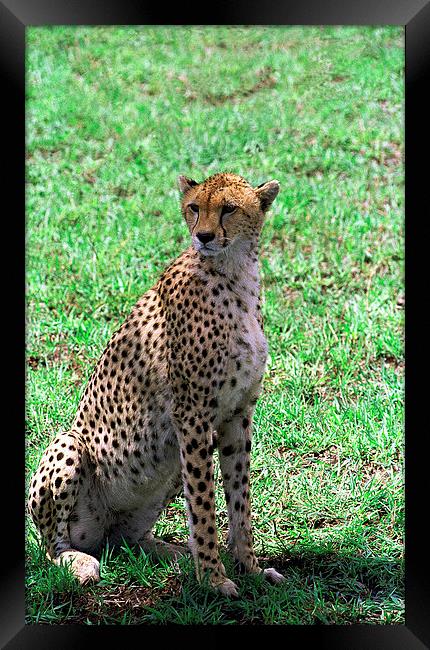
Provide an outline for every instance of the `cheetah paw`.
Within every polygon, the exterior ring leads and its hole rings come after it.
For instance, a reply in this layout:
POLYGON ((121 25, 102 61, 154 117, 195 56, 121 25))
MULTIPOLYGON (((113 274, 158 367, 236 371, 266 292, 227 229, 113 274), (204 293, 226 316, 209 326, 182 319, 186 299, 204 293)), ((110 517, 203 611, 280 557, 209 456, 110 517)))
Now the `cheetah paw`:
POLYGON ((55 564, 60 565, 69 564, 70 570, 82 585, 99 582, 100 578, 100 565, 97 559, 85 553, 77 551, 64 551, 59 557, 54 560, 55 564))
POLYGON ((268 569, 264 569, 264 575, 266 578, 270 583, 275 584, 279 583, 285 580, 285 577, 281 574, 277 572, 274 568, 266 568, 268 569))
POLYGON ((213 585, 214 589, 215 589, 225 596, 236 598, 239 596, 238 591, 237 585, 232 581, 227 578, 221 583, 213 585))
POLYGON ((188 547, 187 547, 180 545, 175 545, 171 544, 170 547, 171 557, 176 560, 182 557, 187 557, 191 555, 191 552, 188 547))
POLYGON ((179 545, 169 543, 157 538, 146 538, 137 543, 146 553, 149 553, 162 558, 166 558, 174 560, 178 560, 179 558, 190 554, 189 548, 179 545))

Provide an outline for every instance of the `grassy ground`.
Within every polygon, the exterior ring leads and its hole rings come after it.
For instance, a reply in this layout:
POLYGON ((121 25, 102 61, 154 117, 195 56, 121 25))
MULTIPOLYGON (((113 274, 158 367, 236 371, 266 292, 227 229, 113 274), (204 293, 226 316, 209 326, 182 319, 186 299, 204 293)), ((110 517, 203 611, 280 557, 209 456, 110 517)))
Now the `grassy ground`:
MULTIPOLYGON (((27 78, 27 467, 29 477, 49 440, 71 422, 86 381, 105 344, 139 296, 153 284, 166 264, 189 244, 178 207, 177 174, 184 173, 199 180, 222 169, 239 173, 255 184, 277 177, 282 188, 264 227, 261 255, 265 326, 271 350, 262 396, 257 406, 251 472, 256 550, 264 565, 272 565, 286 573, 286 583, 273 588, 255 578, 238 578, 241 599, 232 603, 196 584, 190 560, 157 563, 124 547, 117 555, 107 548, 102 561, 102 584, 85 590, 76 585, 66 570, 50 567, 37 545, 33 525, 27 525, 27 621, 43 623, 349 623, 403 623, 403 37, 401 28, 54 28, 28 29, 27 78)), ((176 500, 157 524, 157 534, 185 542, 187 533, 183 500, 176 500)), ((223 536, 228 522, 220 494, 217 520, 223 536)))

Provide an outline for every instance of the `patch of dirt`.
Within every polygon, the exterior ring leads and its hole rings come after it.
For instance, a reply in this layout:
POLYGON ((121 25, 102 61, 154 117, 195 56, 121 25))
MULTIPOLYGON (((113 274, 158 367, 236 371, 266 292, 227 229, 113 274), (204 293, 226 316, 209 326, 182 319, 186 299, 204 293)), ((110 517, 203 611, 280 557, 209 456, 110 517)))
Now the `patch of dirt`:
POLYGON ((317 402, 317 397, 320 402, 324 402, 331 405, 335 399, 339 399, 346 396, 346 390, 342 393, 339 387, 333 385, 329 382, 335 377, 338 371, 337 367, 333 367, 330 372, 327 372, 326 379, 322 383, 320 382, 315 384, 306 391, 303 391, 303 399, 307 405, 314 406, 317 402))
POLYGON ((310 529, 323 529, 339 525, 344 523, 344 521, 340 519, 336 519, 326 518, 322 517, 313 521, 309 521, 308 524, 310 529))
POLYGON ((401 374, 404 372, 404 368, 405 364, 404 359, 400 359, 390 354, 383 354, 371 360, 371 364, 381 370, 384 367, 389 367, 393 369, 397 373, 401 374))
POLYGON ((179 595, 181 588, 180 578, 173 576, 162 588, 128 585, 116 586, 110 589, 104 588, 89 590, 76 596, 68 594, 58 594, 57 598, 60 604, 64 598, 71 601, 74 613, 63 622, 79 624, 89 621, 93 623, 104 622, 108 619, 118 620, 123 617, 125 613, 129 614, 128 623, 139 623, 139 620, 145 612, 145 608, 154 605, 159 599, 179 595))
POLYGON ((401 149, 398 143, 394 142, 386 143, 384 150, 380 152, 378 156, 371 156, 371 160, 375 162, 379 165, 384 165, 382 166, 389 167, 398 166, 403 164, 403 154, 401 149))
POLYGON ((36 152, 40 156, 45 159, 49 159, 62 151, 60 147, 39 147, 32 152, 26 152, 26 160, 30 160, 34 159, 36 152))
POLYGON ((87 171, 83 173, 82 176, 86 183, 93 184, 96 182, 96 178, 91 171, 87 171))
POLYGON ((283 293, 287 301, 291 301, 292 302, 299 298, 302 294, 302 291, 285 286, 283 290, 283 293))
MULTIPOLYGON (((314 177, 320 180, 323 178, 324 174, 324 170, 318 166, 313 168, 307 169, 304 171, 304 175, 308 178, 310 178, 314 177)), ((300 172, 302 168, 297 168, 297 171, 295 167, 294 166, 294 171, 296 171, 300 172)))
POLYGON ((375 480, 379 483, 385 484, 389 483, 392 478, 393 473, 403 473, 403 454, 401 450, 397 448, 391 457, 389 467, 386 467, 377 460, 377 451, 368 451, 363 463, 360 467, 360 471, 362 472, 362 482, 365 484, 371 480, 375 480))
POLYGON ((56 333, 51 333, 43 335, 39 338, 42 343, 46 343, 47 341, 52 342, 60 341, 62 340, 66 340, 67 336, 64 332, 60 332, 56 333))
MULTIPOLYGON (((306 454, 300 454, 295 450, 285 446, 278 447, 277 453, 281 456, 291 460, 299 458, 300 460, 300 467, 296 468, 298 474, 302 468, 311 467, 315 462, 320 461, 332 466, 337 465, 339 460, 339 449, 334 444, 324 449, 317 451, 312 451, 306 454)), ((291 467, 288 471, 290 474, 295 472, 291 467)))
POLYGON ((44 360, 37 356, 29 356, 27 362, 31 369, 33 370, 37 370, 39 366, 40 365, 41 365, 45 366, 46 364, 44 360))
POLYGON ((287 455, 291 457, 291 458, 295 458, 297 456, 297 452, 294 450, 286 446, 280 446, 279 448, 278 446, 277 452, 282 456, 287 455))
MULTIPOLYGON (((361 484, 366 485, 372 481, 376 482, 379 485, 385 485, 389 483, 391 477, 391 473, 387 469, 380 465, 373 464, 362 465, 362 472, 363 474, 361 484)), ((393 464, 392 469, 398 471, 399 469, 397 465, 393 464)))
MULTIPOLYGON (((34 355, 29 356, 27 360, 27 364, 33 371, 37 371, 41 367, 46 367, 48 362, 53 364, 66 363, 68 366, 77 376, 79 384, 82 377, 82 367, 73 353, 71 352, 67 343, 58 343, 55 347, 53 352, 47 354, 44 358, 34 355)), ((49 335, 49 338, 53 337, 55 335, 49 335)))
POLYGON ((399 109, 400 108, 396 105, 386 100, 378 100, 378 103, 380 107, 383 112, 389 114, 393 114, 398 113, 399 109))
POLYGON ((120 198, 128 198, 132 196, 136 193, 132 190, 119 186, 114 188, 114 193, 120 198))
POLYGON ((335 445, 331 445, 325 449, 317 451, 313 451, 303 456, 303 466, 309 466, 318 461, 322 461, 328 464, 333 466, 337 464, 339 459, 339 448, 335 445))
POLYGON ((339 83, 347 80, 351 78, 350 77, 346 75, 334 75, 331 80, 336 83, 339 83))

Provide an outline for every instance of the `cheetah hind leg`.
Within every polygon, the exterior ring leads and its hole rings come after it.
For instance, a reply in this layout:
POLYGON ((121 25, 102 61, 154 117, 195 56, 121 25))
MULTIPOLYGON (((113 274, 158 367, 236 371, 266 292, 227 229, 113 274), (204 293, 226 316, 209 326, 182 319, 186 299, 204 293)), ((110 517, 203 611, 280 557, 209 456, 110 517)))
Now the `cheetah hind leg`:
POLYGON ((86 487, 86 479, 88 471, 85 446, 78 433, 74 431, 58 434, 45 451, 32 480, 28 503, 29 512, 48 550, 47 557, 56 565, 67 564, 80 583, 98 582, 100 578, 100 566, 97 559, 73 547, 69 527, 71 514, 79 498, 79 491, 86 487))
POLYGON ((146 535, 138 541, 138 546, 148 553, 157 557, 175 559, 188 555, 192 552, 187 547, 169 543, 159 538, 155 537, 151 534, 146 535))
POLYGON ((100 582, 100 563, 96 558, 83 552, 72 550, 68 550, 63 552, 57 557, 52 560, 55 565, 67 565, 72 573, 78 580, 83 585, 100 582))

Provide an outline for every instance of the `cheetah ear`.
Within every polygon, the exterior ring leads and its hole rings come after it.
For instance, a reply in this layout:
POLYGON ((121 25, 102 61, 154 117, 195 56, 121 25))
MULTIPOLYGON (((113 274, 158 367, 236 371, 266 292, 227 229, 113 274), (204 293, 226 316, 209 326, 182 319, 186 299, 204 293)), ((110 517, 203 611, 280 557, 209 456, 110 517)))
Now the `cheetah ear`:
POLYGON ((255 191, 260 200, 261 207, 264 213, 268 209, 279 192, 280 186, 279 182, 276 180, 272 180, 259 185, 255 190, 255 191))
POLYGON ((198 185, 198 183, 194 180, 186 177, 182 175, 180 175, 178 179, 179 188, 181 192, 181 193, 185 193, 187 191, 192 187, 198 185))

